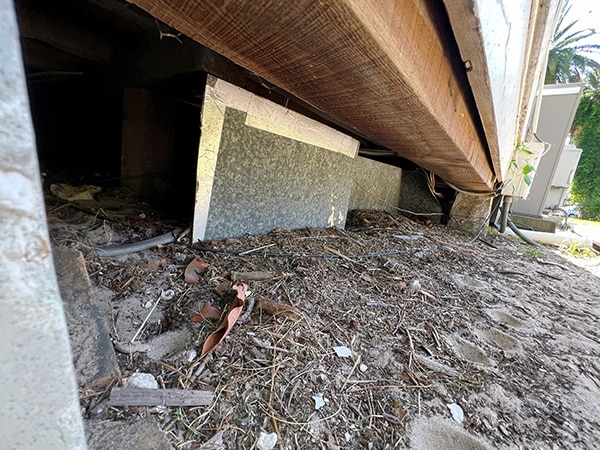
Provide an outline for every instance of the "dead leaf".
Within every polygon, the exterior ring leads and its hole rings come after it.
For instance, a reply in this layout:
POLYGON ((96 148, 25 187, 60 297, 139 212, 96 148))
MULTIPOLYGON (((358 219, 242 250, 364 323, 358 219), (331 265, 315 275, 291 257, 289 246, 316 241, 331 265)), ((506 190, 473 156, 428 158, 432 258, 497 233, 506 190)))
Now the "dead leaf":
POLYGON ((137 265, 142 269, 155 271, 159 269, 162 269, 167 266, 170 262, 170 260, 166 258, 164 258, 160 260, 146 261, 142 262, 137 265))
POLYGON ((200 275, 207 271, 209 266, 207 263, 198 257, 195 257, 187 266, 184 272, 184 279, 186 283, 190 283, 195 284, 199 283, 200 279, 200 275))
POLYGON ((459 377, 460 373, 455 369, 447 365, 434 360, 431 358, 418 354, 414 354, 415 360, 422 364, 426 367, 436 372, 442 373, 451 377, 459 377))
POLYGON ((281 274, 276 272, 256 271, 249 271, 247 272, 233 272, 232 277, 233 281, 264 281, 269 280, 281 274))
POLYGON ((237 293, 237 294, 228 312, 216 330, 212 334, 208 336, 204 343, 200 357, 202 358, 212 351, 216 349, 222 341, 232 329, 240 315, 245 302, 246 291, 248 290, 248 285, 241 283, 231 286, 237 293))
POLYGON ((207 301, 204 304, 202 309, 200 313, 194 315, 190 320, 194 323, 199 323, 206 319, 211 320, 219 320, 223 314, 223 310, 214 306, 211 302, 207 301))
POLYGON ((265 297, 259 297, 257 307, 266 313, 272 315, 282 315, 287 318, 292 318, 300 313, 299 309, 289 305, 284 304, 277 302, 265 297))
POLYGON ((393 410, 400 420, 402 420, 405 418, 406 414, 405 410, 401 407, 401 402, 397 400, 393 400, 393 410))
POLYGON ((223 431, 220 431, 210 439, 203 444, 198 447, 197 450, 221 450, 224 448, 223 441, 223 431))
POLYGON ((420 293, 424 298, 425 299, 432 301, 436 301, 437 300, 435 296, 434 296, 428 292, 421 289, 420 292, 420 293))
POLYGON ((231 290, 232 284, 229 280, 224 280, 217 285, 215 289, 215 293, 220 297, 224 297, 225 293, 231 290))

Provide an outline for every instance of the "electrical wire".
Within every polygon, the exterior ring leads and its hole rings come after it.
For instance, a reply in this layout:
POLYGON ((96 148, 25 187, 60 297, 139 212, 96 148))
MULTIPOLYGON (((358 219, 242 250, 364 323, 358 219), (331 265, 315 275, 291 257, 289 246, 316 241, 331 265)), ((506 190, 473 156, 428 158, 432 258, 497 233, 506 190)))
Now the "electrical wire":
MULTIPOLYGON (((284 258, 295 257, 300 257, 326 259, 345 259, 340 256, 335 254, 327 253, 320 254, 295 252, 296 253, 285 253, 263 252, 259 250, 250 252, 246 251, 231 250, 212 248, 196 245, 196 247, 199 251, 209 253, 217 253, 231 255, 256 256, 271 257, 280 257, 284 258)), ((433 250, 438 246, 430 246, 426 248, 421 248, 409 249, 385 252, 351 255, 343 255, 346 257, 352 259, 365 259, 386 256, 392 256, 426 250, 433 250)))

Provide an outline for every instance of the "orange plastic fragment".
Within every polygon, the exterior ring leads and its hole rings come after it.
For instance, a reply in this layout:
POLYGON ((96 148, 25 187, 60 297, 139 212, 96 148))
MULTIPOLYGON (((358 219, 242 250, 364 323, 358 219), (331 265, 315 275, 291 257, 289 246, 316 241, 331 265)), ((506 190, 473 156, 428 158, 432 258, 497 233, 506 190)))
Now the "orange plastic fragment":
POLYGON ((199 283, 200 279, 200 275, 207 271, 209 266, 207 263, 198 257, 195 257, 187 266, 184 272, 184 279, 186 283, 190 283, 195 284, 199 283))
POLYGON ((212 351, 216 349, 231 330, 241 314, 245 301, 246 292, 249 286, 244 283, 240 283, 232 286, 232 287, 237 293, 237 294, 229 310, 218 327, 212 334, 208 336, 204 343, 200 357, 202 358, 212 351))

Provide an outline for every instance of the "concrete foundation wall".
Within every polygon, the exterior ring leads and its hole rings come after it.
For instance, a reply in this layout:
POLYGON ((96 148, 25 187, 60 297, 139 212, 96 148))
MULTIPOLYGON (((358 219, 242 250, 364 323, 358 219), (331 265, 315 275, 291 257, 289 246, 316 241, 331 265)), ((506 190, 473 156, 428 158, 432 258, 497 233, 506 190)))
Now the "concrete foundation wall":
POLYGON ((10 0, 0 0, 0 121, 2 128, 0 135, 0 253, 0 388, 0 447, 4 449, 82 449, 86 448, 67 330, 53 264, 47 227, 33 130, 31 120, 13 5, 10 0))

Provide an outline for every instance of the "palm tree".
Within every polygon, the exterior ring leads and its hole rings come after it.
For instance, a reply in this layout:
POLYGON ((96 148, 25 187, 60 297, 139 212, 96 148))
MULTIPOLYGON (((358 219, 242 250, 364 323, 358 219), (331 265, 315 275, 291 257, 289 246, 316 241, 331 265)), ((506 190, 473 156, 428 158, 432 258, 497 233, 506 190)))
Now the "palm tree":
POLYGON ((563 26, 567 15, 571 8, 570 0, 567 0, 562 7, 559 17, 556 30, 550 48, 545 78, 545 84, 580 82, 586 80, 589 74, 597 73, 600 68, 600 63, 584 54, 600 53, 600 45, 596 44, 584 44, 580 42, 598 33, 594 29, 589 29, 573 31, 574 26, 578 23, 578 19, 572 22, 563 26))

